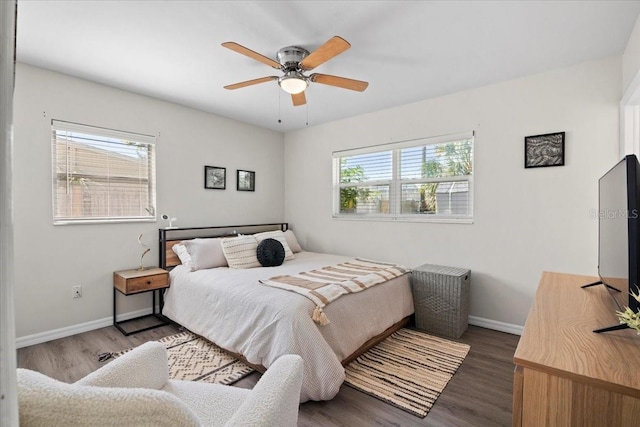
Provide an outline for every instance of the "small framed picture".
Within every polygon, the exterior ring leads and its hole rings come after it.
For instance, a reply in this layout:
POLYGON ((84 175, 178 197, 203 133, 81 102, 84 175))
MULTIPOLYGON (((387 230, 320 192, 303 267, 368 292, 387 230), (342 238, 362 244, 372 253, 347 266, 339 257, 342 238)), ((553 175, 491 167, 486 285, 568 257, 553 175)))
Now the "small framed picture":
POLYGON ((222 167, 210 166, 204 166, 204 189, 220 189, 224 190, 226 187, 226 168, 222 167))
POLYGON ((565 161, 564 157, 565 147, 565 132, 559 132, 547 134, 524 137, 525 147, 524 145, 525 163, 525 168, 530 168, 556 166, 563 166, 565 161))
POLYGON ((237 191, 255 191, 255 172, 253 171, 237 170, 237 191))

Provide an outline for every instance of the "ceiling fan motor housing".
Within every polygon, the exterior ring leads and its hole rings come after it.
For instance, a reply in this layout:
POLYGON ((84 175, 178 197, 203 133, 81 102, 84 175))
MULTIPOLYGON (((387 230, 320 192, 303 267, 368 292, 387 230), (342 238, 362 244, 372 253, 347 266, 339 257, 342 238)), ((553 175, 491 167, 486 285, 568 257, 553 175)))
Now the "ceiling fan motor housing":
POLYGON ((277 53, 277 61, 281 64, 283 71, 299 70, 299 63, 306 57, 310 54, 306 49, 295 46, 289 46, 280 49, 277 53))

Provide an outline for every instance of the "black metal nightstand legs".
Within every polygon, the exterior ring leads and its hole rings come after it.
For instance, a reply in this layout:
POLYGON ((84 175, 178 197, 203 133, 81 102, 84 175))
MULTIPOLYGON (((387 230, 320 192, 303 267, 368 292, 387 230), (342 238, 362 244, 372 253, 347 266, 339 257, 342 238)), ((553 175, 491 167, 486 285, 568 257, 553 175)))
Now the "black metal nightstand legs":
POLYGON ((139 293, 148 292, 152 292, 152 313, 145 315, 122 321, 116 321, 117 309, 117 296, 116 291, 118 291, 114 286, 113 293, 113 325, 125 336, 167 325, 171 323, 167 318, 162 315, 163 303, 163 297, 162 292, 165 289, 155 289, 141 292, 139 293), (161 323, 130 331, 126 331, 121 325, 130 322, 149 317, 154 317, 160 321, 161 323), (156 291, 160 292, 159 297, 159 301, 160 305, 159 312, 156 312, 156 291))

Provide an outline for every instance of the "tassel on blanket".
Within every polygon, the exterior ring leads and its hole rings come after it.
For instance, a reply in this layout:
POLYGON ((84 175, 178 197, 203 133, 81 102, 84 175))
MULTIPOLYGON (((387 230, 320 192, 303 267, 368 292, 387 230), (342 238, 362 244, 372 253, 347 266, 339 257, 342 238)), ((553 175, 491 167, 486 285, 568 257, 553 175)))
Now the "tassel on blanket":
POLYGON ((312 320, 316 323, 323 326, 329 324, 330 322, 323 311, 321 307, 317 306, 314 310, 312 317, 312 320))

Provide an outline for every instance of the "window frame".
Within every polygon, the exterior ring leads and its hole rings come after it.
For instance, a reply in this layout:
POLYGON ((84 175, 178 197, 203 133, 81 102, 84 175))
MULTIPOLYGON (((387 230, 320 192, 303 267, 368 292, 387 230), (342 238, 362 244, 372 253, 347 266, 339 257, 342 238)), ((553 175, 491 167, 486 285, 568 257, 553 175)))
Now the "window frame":
MULTIPOLYGON (((52 216, 54 225, 91 224, 147 222, 157 222, 156 191, 156 137, 149 135, 100 127, 57 120, 51 120, 51 158, 52 196, 52 216), (58 173, 57 168, 58 164, 56 152, 56 131, 77 133, 94 136, 102 142, 109 142, 108 139, 116 139, 129 141, 135 143, 139 147, 144 147, 148 152, 146 166, 148 170, 148 180, 146 188, 149 202, 148 215, 137 216, 133 215, 127 216, 113 215, 90 217, 70 216, 57 216, 58 202, 58 173)), ((111 176, 106 174, 103 178, 107 179, 111 176)), ((65 166, 69 165, 67 160, 65 166)))
POLYGON ((475 131, 468 131, 459 133, 430 137, 426 137, 352 149, 336 151, 332 152, 333 177, 332 202, 332 218, 339 220, 372 221, 426 222, 443 223, 473 223, 474 204, 475 200, 474 196, 475 146, 475 131), (459 140, 471 139, 471 155, 472 171, 470 175, 447 176, 433 178, 401 178, 401 153, 403 149, 461 141, 459 140), (449 214, 439 214, 401 213, 402 195, 402 185, 407 184, 414 184, 433 183, 436 182, 468 182, 469 188, 469 215, 449 214), (346 157, 384 152, 392 151, 391 180, 371 180, 363 181, 359 186, 352 183, 341 183, 341 159, 346 157), (389 213, 346 213, 340 212, 340 192, 341 188, 358 187, 371 187, 378 185, 389 185, 389 213))

